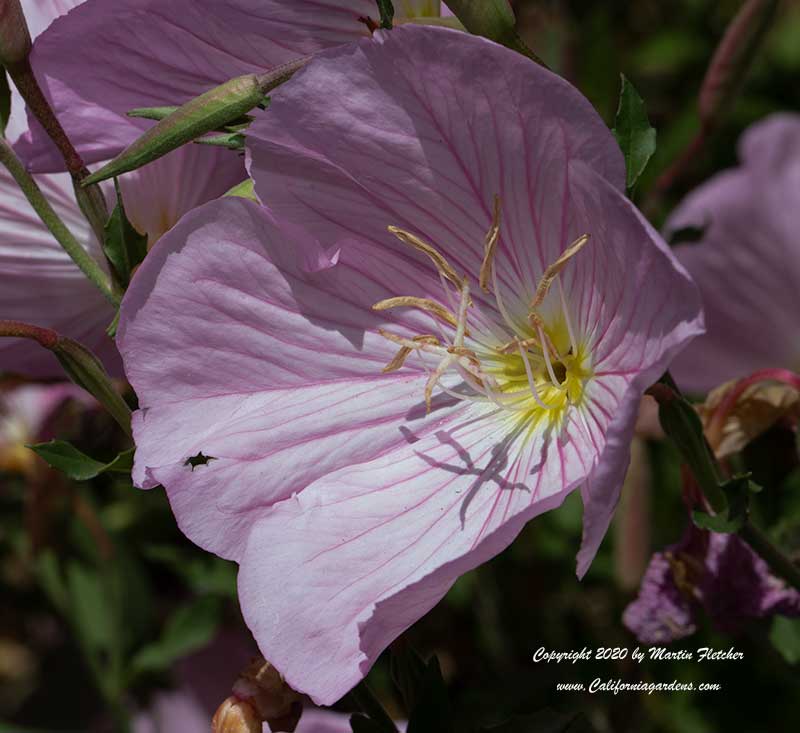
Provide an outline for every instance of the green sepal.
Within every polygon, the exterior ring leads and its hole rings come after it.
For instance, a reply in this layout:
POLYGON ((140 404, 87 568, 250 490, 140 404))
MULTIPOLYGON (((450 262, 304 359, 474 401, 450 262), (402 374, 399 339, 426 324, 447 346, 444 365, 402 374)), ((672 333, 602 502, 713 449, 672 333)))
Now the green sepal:
POLYGON ((115 177, 114 182, 117 202, 115 208, 105 224, 103 248, 106 256, 115 271, 117 282, 123 289, 127 288, 133 271, 144 259, 147 253, 148 236, 137 231, 129 220, 126 213, 118 181, 115 177))
POLYGON ((248 199, 258 203, 258 200, 254 191, 254 181, 250 177, 240 183, 235 185, 224 194, 225 197, 239 197, 248 199))
POLYGON ((239 151, 244 150, 245 140, 244 134, 236 133, 226 133, 199 138, 193 142, 197 144, 223 147, 230 150, 239 151))

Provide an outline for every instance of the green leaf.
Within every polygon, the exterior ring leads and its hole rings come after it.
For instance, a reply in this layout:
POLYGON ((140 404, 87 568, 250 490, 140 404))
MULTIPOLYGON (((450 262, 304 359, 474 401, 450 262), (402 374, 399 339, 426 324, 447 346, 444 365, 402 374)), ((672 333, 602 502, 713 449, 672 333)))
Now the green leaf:
POLYGON ((656 149, 656 131, 650 124, 642 98, 625 76, 621 74, 621 87, 620 98, 613 132, 622 151, 626 162, 628 191, 632 190, 656 149))
POLYGON ((102 463, 91 458, 80 451, 68 442, 56 440, 51 440, 50 442, 27 446, 51 466, 63 472, 70 478, 77 481, 86 481, 106 472, 130 473, 133 461, 133 449, 120 453, 115 459, 108 463, 102 463))
POLYGON ((149 672, 165 670, 182 657, 208 644, 214 636, 222 620, 222 605, 218 598, 204 597, 178 609, 169 619, 159 640, 143 647, 134 657, 131 663, 131 670, 134 675, 149 672))
POLYGON ((776 616, 773 621, 769 636, 771 642, 777 651, 782 655, 786 662, 793 665, 800 661, 800 620, 796 619, 792 619, 782 616, 776 616))
POLYGON ((377 2, 381 24, 380 22, 381 28, 388 29, 392 29, 395 12, 393 4, 391 0, 377 0, 377 2))
POLYGON ((434 656, 429 660, 419 686, 420 693, 415 706, 410 712, 407 733, 455 733, 452 711, 447 689, 441 671, 438 659, 434 656))
POLYGON ((118 283, 124 288, 129 284, 133 269, 143 261, 147 253, 148 236, 137 231, 130 222, 125 211, 121 193, 117 179, 115 179, 115 187, 117 203, 111 215, 105 225, 104 234, 105 235, 103 249, 116 274, 118 283))
POLYGON ((734 516, 732 518, 728 516, 727 512, 716 515, 711 515, 704 512, 696 511, 692 511, 692 519, 696 527, 718 533, 724 533, 728 534, 738 532, 744 525, 744 518, 734 516))
POLYGON ((4 67, 0 66, 0 136, 4 135, 11 113, 11 92, 6 72, 4 67))

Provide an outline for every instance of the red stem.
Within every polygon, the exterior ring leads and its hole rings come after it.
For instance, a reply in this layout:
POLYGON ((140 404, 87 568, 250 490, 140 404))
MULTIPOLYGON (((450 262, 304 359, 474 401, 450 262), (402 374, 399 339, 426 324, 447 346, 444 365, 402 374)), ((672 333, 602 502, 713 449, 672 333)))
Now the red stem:
POLYGON ((36 341, 43 347, 49 350, 53 350, 61 338, 58 333, 53 330, 32 325, 17 321, 5 320, 0 320, 0 337, 8 337, 27 338, 36 341))

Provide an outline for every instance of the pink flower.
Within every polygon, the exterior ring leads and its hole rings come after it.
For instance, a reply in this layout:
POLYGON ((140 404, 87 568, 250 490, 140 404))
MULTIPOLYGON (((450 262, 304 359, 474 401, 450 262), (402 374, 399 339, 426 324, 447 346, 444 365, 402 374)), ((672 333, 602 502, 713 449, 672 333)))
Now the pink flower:
POLYGON ((778 614, 800 616, 800 594, 770 573, 767 564, 743 541, 735 535, 710 533, 690 525, 679 542, 653 555, 642 582, 637 599, 626 608, 623 618, 625 624, 642 643, 663 644, 694 634, 700 610, 704 608, 716 628, 727 633, 739 633, 751 620, 778 614))
MULTIPOLYGON (((179 104, 229 79, 244 74, 263 71, 315 52, 360 39, 369 33, 363 17, 378 17, 375 0, 216 0, 207 3, 194 0, 88 0, 52 26, 34 46, 32 65, 70 138, 88 164, 112 158, 141 134, 153 122, 127 117, 127 112, 135 108, 179 104)), ((35 120, 30 133, 15 146, 34 172, 62 171, 64 162, 35 120)), ((407 0, 397 8, 421 14, 438 14, 438 0, 407 0)))
MULTIPOLYGON (((3 222, 3 233, 0 239, 0 318, 23 321, 50 328, 80 341, 95 351, 114 374, 121 375, 121 364, 115 345, 105 332, 115 315, 113 307, 76 266, 45 227, 5 168, 0 167, 0 218, 3 222)), ((135 227, 148 235, 152 244, 188 210, 223 194, 246 176, 240 161, 227 150, 193 147, 184 148, 119 179, 127 214, 135 227)), ((106 265, 100 246, 75 201, 69 174, 39 175, 37 181, 56 212, 96 260, 106 265)), ((0 370, 40 377, 63 376, 63 371, 54 356, 29 340, 0 338, 0 370)), ((107 190, 110 207, 114 205, 112 187, 107 190)))
POLYGON ((679 246, 675 253, 699 285, 706 315, 707 333, 674 363, 673 373, 681 386, 703 393, 730 379, 742 377, 763 368, 800 369, 800 341, 796 338, 797 284, 800 279, 797 232, 800 221, 800 114, 776 114, 750 128, 742 137, 739 147, 741 166, 718 174, 689 195, 667 222, 667 230, 671 233, 689 226, 703 229, 701 241, 679 246))
POLYGON ((458 576, 504 550, 530 518, 557 506, 579 486, 587 508, 578 573, 584 574, 608 526, 623 477, 640 396, 702 325, 695 288, 662 241, 624 196, 624 164, 615 140, 586 100, 564 80, 490 41, 443 29, 405 27, 326 53, 274 95, 272 106, 251 129, 249 159, 258 194, 271 210, 240 200, 217 201, 193 212, 160 242, 135 277, 123 306, 119 338, 127 372, 142 405, 133 418, 137 449, 134 479, 142 487, 164 484, 181 528, 196 544, 240 563, 239 590, 244 615, 264 654, 294 687, 329 705, 360 680, 385 646, 435 605, 458 576))

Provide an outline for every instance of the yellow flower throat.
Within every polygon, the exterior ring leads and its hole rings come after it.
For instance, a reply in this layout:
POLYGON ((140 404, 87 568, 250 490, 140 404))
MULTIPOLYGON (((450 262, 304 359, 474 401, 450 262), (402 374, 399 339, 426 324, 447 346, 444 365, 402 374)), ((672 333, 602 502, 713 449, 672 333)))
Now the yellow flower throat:
POLYGON ((526 319, 514 318, 507 309, 500 288, 494 265, 500 230, 500 200, 496 196, 492 225, 485 237, 483 260, 477 281, 484 292, 493 294, 501 322, 487 329, 485 319, 470 315, 474 306, 467 277, 460 276, 436 248, 405 230, 390 226, 388 230, 401 241, 428 256, 438 271, 448 305, 426 298, 403 296, 380 301, 372 307, 379 311, 399 307, 411 307, 425 311, 441 323, 439 334, 427 333, 410 338, 384 330, 380 334, 401 347, 384 372, 399 370, 412 353, 438 359, 435 366, 426 365, 429 376, 423 393, 429 412, 435 387, 457 400, 490 403, 534 427, 544 420, 551 425, 562 426, 568 407, 581 405, 587 381, 592 376, 590 347, 586 338, 575 331, 560 274, 569 262, 589 242, 589 235, 580 236, 543 273, 528 307, 526 319), (554 285, 557 290, 561 309, 547 309, 551 314, 547 320, 541 313, 541 307, 554 285), (449 372, 456 372, 462 381, 456 385, 446 386, 442 380, 449 372))

